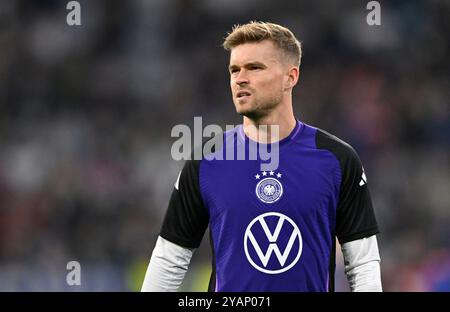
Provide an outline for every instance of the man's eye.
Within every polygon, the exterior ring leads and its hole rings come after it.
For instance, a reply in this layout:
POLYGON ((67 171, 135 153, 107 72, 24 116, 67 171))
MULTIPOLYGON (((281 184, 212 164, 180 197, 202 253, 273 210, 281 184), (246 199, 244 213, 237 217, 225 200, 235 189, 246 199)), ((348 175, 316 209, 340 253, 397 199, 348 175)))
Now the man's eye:
POLYGON ((229 72, 234 73, 236 73, 240 70, 234 69, 233 69, 229 72))
POLYGON ((248 69, 252 70, 256 70, 261 68, 258 66, 252 66, 248 69))

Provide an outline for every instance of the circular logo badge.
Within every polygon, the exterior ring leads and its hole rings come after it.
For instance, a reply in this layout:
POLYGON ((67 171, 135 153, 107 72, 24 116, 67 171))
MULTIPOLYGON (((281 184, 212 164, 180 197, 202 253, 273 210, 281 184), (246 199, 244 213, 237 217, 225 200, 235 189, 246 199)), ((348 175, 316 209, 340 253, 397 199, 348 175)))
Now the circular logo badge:
POLYGON ((262 202, 267 203, 271 203, 275 202, 281 197, 283 193, 283 189, 282 185, 278 180, 274 178, 269 177, 262 180, 257 184, 256 189, 256 194, 257 196, 262 202))
POLYGON ((302 235, 296 223, 290 218, 283 214, 275 212, 269 212, 260 215, 253 219, 247 227, 244 237, 244 249, 247 259, 252 266, 259 271, 268 274, 279 274, 287 271, 293 267, 300 259, 302 252, 302 235))

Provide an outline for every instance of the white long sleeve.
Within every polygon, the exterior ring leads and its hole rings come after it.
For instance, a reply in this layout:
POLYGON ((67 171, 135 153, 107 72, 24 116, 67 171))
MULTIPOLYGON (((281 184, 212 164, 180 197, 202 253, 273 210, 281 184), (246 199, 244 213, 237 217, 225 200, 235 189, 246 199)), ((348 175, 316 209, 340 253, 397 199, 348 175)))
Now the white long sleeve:
POLYGON ((374 235, 369 237, 345 243, 341 247, 343 253, 345 266, 345 271, 350 288, 352 292, 381 292, 382 288, 380 268, 380 258, 376 236, 374 235))
POLYGON ((142 287, 141 292, 173 292, 177 291, 183 281, 193 254, 194 249, 185 248, 171 242, 159 236, 152 254, 142 287))

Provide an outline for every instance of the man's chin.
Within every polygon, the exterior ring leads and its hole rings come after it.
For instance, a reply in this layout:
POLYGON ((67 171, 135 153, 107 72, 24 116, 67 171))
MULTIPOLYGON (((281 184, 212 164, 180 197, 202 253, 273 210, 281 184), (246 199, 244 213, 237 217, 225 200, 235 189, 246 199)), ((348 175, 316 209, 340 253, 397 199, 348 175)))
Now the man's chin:
POLYGON ((242 110, 237 110, 237 113, 242 116, 244 116, 248 118, 253 120, 258 119, 261 117, 261 113, 256 110, 244 110, 240 109, 242 110))
POLYGON ((236 111, 239 115, 244 116, 250 119, 255 120, 260 118, 264 115, 263 111, 262 111, 250 103, 246 102, 248 103, 242 104, 237 104, 236 107, 236 111))
POLYGON ((242 105, 238 105, 240 106, 236 106, 236 111, 239 115, 244 116, 248 115, 246 114, 251 114, 254 110, 247 108, 249 107, 245 107, 242 105))

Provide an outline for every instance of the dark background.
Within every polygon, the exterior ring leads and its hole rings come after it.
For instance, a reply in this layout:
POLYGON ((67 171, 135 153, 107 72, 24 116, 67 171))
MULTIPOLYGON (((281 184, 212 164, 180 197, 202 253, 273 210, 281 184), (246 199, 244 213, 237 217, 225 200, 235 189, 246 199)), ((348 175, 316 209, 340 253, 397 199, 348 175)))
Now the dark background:
MULTIPOLYGON (((299 119, 333 133, 353 145, 364 163, 381 232, 379 239, 384 291, 450 291, 450 166, 449 63, 450 1, 381 1, 381 26, 368 26, 366 1, 331 1, 181 0, 81 1, 81 26, 67 26, 66 0, 0 1, 0 291, 132 291, 139 290, 175 180, 182 165, 171 158, 171 128, 178 124, 192 125, 194 116, 203 116, 203 124, 236 125, 242 120, 234 111, 229 89, 228 53, 219 46, 233 24, 256 20, 271 21, 289 27, 304 44, 300 81, 294 92, 294 110, 299 119), (80 261, 83 285, 71 287, 66 284, 66 263, 72 260, 80 261)), ((204 290, 211 270, 207 236, 194 257, 182 290, 204 290)), ((347 291, 341 254, 338 248, 337 291, 347 291)))

